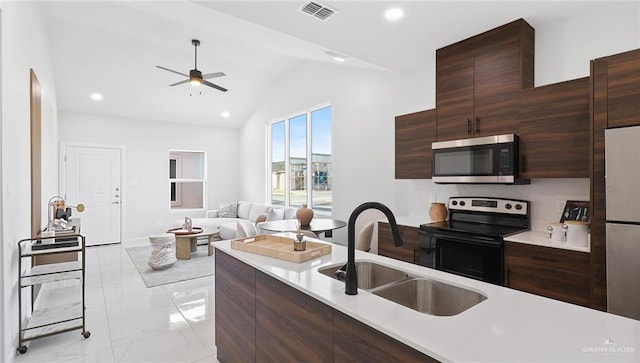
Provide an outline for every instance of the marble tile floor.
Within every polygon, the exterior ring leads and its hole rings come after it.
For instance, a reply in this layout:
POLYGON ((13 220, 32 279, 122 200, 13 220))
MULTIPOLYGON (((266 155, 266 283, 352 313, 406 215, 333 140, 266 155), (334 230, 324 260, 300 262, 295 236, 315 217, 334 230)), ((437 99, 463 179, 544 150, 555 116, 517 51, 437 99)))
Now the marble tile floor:
MULTIPOLYGON (((80 329, 27 342, 28 350, 23 356, 16 352, 15 362, 217 362, 214 341, 214 276, 150 288, 147 288, 131 261, 123 244, 87 248, 86 265, 86 326, 91 335, 87 340, 83 337, 80 329)), ((76 282, 67 282, 43 290, 37 303, 62 304, 79 295, 80 285, 76 282)))

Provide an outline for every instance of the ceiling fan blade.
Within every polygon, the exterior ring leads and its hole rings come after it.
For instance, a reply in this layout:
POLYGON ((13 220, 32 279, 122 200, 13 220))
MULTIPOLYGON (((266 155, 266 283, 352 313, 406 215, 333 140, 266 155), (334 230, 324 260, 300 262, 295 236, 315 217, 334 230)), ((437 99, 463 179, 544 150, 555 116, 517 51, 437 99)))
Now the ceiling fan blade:
POLYGON ((228 90, 222 87, 207 81, 206 80, 202 80, 202 82, 203 84, 208 86, 219 90, 223 92, 227 92, 228 90))
POLYGON ((174 73, 187 77, 189 77, 189 75, 172 70, 165 67, 159 66, 155 66, 158 68, 174 73))
POLYGON ((202 78, 205 79, 215 78, 225 76, 225 73, 221 72, 217 72, 215 73, 211 73, 202 75, 202 78))
POLYGON ((168 85, 170 86, 174 86, 187 83, 190 82, 190 79, 186 79, 186 80, 181 81, 168 85))

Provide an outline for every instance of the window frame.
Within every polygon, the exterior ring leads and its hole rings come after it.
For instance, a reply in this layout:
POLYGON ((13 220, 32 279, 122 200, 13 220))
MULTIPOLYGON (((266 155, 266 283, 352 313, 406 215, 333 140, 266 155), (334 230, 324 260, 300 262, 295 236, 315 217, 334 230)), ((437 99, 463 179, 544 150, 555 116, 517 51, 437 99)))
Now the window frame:
MULTIPOLYGON (((290 120, 302 115, 306 115, 306 150, 307 170, 305 183, 305 187, 307 191, 305 203, 311 208, 314 208, 313 199, 313 177, 311 172, 311 165, 313 164, 312 143, 313 138, 312 117, 313 112, 327 107, 331 107, 331 136, 333 140, 333 105, 329 102, 325 102, 320 104, 290 113, 284 116, 273 119, 267 122, 265 126, 265 142, 266 146, 265 167, 265 200, 271 203, 273 186, 272 179, 272 155, 273 151, 272 146, 272 126, 279 122, 284 122, 284 142, 285 146, 284 157, 285 169, 285 179, 284 206, 290 206, 291 181, 290 152, 290 120)), ((320 215, 331 216, 333 211, 313 209, 316 214, 320 215)), ((331 149, 331 155, 333 155, 333 143, 331 149)), ((333 197, 330 204, 333 205, 333 197)))
POLYGON ((176 201, 171 201, 171 195, 169 195, 169 210, 172 212, 181 212, 191 210, 195 211, 206 210, 207 206, 207 163, 207 152, 202 150, 169 149, 168 154, 168 160, 176 160, 176 178, 170 178, 170 164, 169 167, 169 179, 168 177, 169 187, 172 183, 176 183, 176 201), (180 208, 182 205, 181 193, 182 187, 181 183, 187 183, 191 182, 197 182, 202 184, 202 207, 192 207, 180 208), (183 178, 183 165, 180 153, 186 153, 201 154, 202 160, 202 178, 183 178))

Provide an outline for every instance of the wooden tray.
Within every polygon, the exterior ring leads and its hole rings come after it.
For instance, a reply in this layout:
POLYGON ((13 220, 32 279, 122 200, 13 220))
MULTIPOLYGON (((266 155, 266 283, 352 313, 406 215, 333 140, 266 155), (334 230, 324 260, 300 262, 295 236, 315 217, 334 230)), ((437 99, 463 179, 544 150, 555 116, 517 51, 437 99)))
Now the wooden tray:
POLYGON ((190 231, 180 228, 182 227, 176 227, 178 228, 173 228, 168 230, 167 232, 169 233, 173 233, 176 235, 187 235, 198 234, 203 232, 203 228, 201 227, 192 227, 192 231, 190 231))
POLYGON ((254 237, 240 239, 231 241, 231 248, 234 249, 288 261, 298 263, 305 262, 324 255, 330 254, 332 250, 331 244, 318 242, 306 241, 306 251, 294 251, 293 247, 294 239, 271 235, 258 235, 254 237), (252 241, 246 243, 244 241, 252 241))

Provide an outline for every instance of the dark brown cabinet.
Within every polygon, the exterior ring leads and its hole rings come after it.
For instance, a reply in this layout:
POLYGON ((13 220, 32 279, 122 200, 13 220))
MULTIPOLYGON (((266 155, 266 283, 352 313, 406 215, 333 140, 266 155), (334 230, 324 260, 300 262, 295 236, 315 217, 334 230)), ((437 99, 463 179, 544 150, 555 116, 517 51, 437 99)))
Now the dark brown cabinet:
POLYGON ((436 55, 436 90, 437 140, 440 141, 518 132, 519 90, 533 87, 534 67, 534 30, 526 21, 520 19, 465 40, 437 50, 436 55))
POLYGON ((378 254, 384 256, 416 264, 420 264, 420 249, 418 228, 406 226, 398 226, 403 240, 403 246, 397 247, 394 244, 389 224, 384 222, 378 222, 378 254))
POLYGON ((578 79, 545 86, 528 89, 521 91, 520 108, 519 144, 520 150, 520 177, 525 179, 540 178, 588 178, 590 153, 589 144, 589 108, 590 100, 589 77, 578 79))
POLYGON ((431 358, 399 341, 344 314, 290 286, 261 272, 217 249, 215 261, 215 306, 217 359, 221 362, 406 362, 437 362, 431 358))
POLYGON ((591 273, 593 292, 592 307, 601 310, 607 310, 606 251, 606 227, 605 162, 605 129, 610 128, 640 125, 640 49, 630 51, 596 59, 591 62, 591 83, 592 101, 590 146, 592 150, 591 165, 591 219, 590 223, 591 243, 591 273))
POLYGON ((217 350, 217 357, 220 362, 250 362, 255 360, 255 340, 256 334, 255 313, 256 309, 255 288, 255 269, 218 250, 215 257, 215 335, 217 350))
POLYGON ((435 109, 423 111, 395 117, 395 179, 427 179, 431 177, 431 161, 432 157, 431 148, 431 143, 435 141, 436 131, 436 114, 435 109))
POLYGON ((256 272, 256 362, 276 362, 280 361, 295 362, 327 362, 333 360, 333 309, 315 299, 272 278, 261 272, 256 272))
POLYGON ((636 50, 608 57, 605 61, 607 65, 606 75, 607 79, 607 124, 608 128, 625 126, 633 126, 640 125, 640 50, 636 50))
POLYGON ((590 306, 591 302, 590 273, 590 258, 589 253, 510 242, 505 242, 505 286, 519 290, 563 301, 585 306, 590 306))
POLYGON ((427 356, 412 348, 395 340, 384 334, 338 311, 334 311, 334 362, 437 362, 437 360, 427 356))

